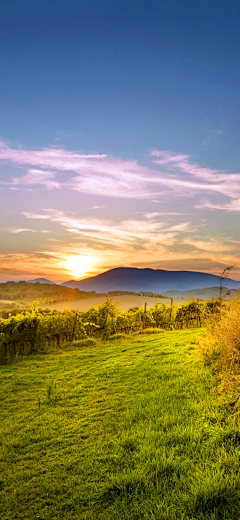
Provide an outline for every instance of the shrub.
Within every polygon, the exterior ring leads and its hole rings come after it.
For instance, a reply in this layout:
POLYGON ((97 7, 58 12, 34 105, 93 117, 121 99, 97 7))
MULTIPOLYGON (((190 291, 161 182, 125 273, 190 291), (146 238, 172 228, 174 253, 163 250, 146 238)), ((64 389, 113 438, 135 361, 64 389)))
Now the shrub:
POLYGON ((150 327, 148 328, 143 330, 137 331, 133 333, 134 335, 145 334, 155 334, 163 332, 166 332, 165 329, 159 328, 157 327, 153 328, 155 327, 150 327))
POLYGON ((223 382, 225 388, 227 383, 228 387, 235 386, 240 384, 240 296, 231 300, 228 306, 221 315, 221 316, 212 321, 207 330, 199 342, 198 346, 205 363, 206 364, 211 364, 219 379, 223 382))
POLYGON ((112 335, 108 338, 112 341, 122 339, 129 339, 129 334, 121 333, 117 333, 112 335))

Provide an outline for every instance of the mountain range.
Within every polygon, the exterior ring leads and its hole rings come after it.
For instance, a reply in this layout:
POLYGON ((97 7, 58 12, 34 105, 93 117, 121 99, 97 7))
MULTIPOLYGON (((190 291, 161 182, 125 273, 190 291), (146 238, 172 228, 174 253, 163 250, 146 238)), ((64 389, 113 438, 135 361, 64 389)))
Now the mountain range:
MULTIPOLYGON (((197 289, 203 289, 213 287, 219 287, 220 283, 220 276, 200 272, 186 271, 176 271, 156 270, 148 268, 142 269, 137 268, 119 267, 107 271, 96 276, 84 279, 79 281, 75 280, 71 280, 63 283, 61 285, 86 291, 94 291, 97 293, 105 293, 118 290, 123 291, 160 293, 163 294, 169 291, 177 292, 180 291, 187 291, 197 289)), ((238 282, 227 277, 224 281, 224 286, 228 289, 238 289, 238 282)))

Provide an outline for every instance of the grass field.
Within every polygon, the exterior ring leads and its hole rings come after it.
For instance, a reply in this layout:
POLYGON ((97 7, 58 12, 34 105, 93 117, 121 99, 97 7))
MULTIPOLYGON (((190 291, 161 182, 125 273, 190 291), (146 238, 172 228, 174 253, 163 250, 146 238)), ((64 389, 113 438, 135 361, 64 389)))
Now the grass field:
POLYGON ((15 364, 1 367, 0 476, 0 516, 1 520, 173 520, 195 520, 240 519, 240 478, 239 472, 240 436, 237 420, 229 414, 223 399, 221 404, 212 390, 214 386, 213 375, 196 360, 194 342, 201 331, 189 330, 123 338, 101 344, 97 347, 85 346, 77 350, 45 355, 32 356, 19 360, 15 364))
POLYGON ((16 303, 11 300, 0 300, 0 308, 5 308, 3 307, 7 304, 9 304, 16 303))
MULTIPOLYGON (((119 309, 123 311, 128 311, 129 308, 137 306, 144 308, 145 301, 147 303, 147 307, 153 307, 157 303, 164 303, 170 306, 171 302, 171 298, 162 298, 152 297, 133 295, 122 295, 120 296, 116 296, 112 299, 114 303, 120 302, 115 306, 119 309)), ((55 309, 59 311, 63 311, 64 307, 68 308, 70 310, 78 310, 87 311, 90 306, 101 305, 106 301, 106 296, 95 296, 84 299, 57 303, 52 304, 48 304, 47 307, 51 309, 55 309)), ((178 305, 182 304, 189 303, 189 300, 185 299, 179 299, 175 298, 174 301, 174 305, 178 305)))

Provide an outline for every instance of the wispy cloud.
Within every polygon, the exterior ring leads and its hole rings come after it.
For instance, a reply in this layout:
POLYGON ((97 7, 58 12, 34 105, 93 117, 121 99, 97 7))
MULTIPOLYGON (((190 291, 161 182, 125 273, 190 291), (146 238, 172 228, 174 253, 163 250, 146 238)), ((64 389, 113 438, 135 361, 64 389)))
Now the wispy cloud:
POLYGON ((16 234, 24 232, 31 232, 35 233, 36 231, 36 230, 28 228, 2 228, 2 230, 12 234, 16 234))
POLYGON ((45 170, 41 170, 32 168, 27 170, 27 173, 19 177, 13 177, 11 183, 12 186, 21 186, 26 185, 24 186, 35 185, 44 185, 47 189, 60 188, 60 183, 56 181, 56 172, 45 170))
POLYGON ((175 242, 176 238, 179 233, 190 233, 195 229, 190 222, 184 222, 171 225, 154 217, 151 218, 123 220, 119 222, 115 222, 111 220, 94 218, 80 218, 75 215, 67 214, 62 211, 58 211, 50 209, 40 213, 23 212, 23 214, 27 219, 42 220, 48 220, 51 222, 57 223, 70 233, 74 234, 83 239, 87 238, 89 244, 101 244, 123 249, 128 247, 138 249, 152 247, 164 242, 164 245, 171 245, 175 242))
POLYGON ((90 210, 94 210, 103 209, 107 206, 101 206, 95 205, 97 206, 93 206, 87 209, 89 209, 90 210))
POLYGON ((48 230, 39 230, 28 228, 0 228, 4 231, 12 234, 16 234, 28 232, 35 233, 50 233, 50 231, 48 230))
POLYGON ((233 173, 201 166, 191 161, 191 156, 182 154, 174 154, 170 152, 153 150, 150 156, 157 158, 152 161, 162 168, 164 167, 167 171, 172 172, 173 176, 162 178, 162 183, 176 190, 183 189, 183 193, 189 191, 192 193, 200 193, 206 191, 226 196, 233 199, 239 198, 240 194, 240 173, 233 173))
POLYGON ((167 211, 169 212, 151 212, 143 213, 144 217, 148 219, 159 217, 163 217, 170 216, 168 217, 175 216, 179 216, 186 215, 186 213, 180 212, 173 212, 167 211))
POLYGON ((166 151, 162 151, 152 150, 150 155, 157 158, 153 162, 158 165, 163 166, 169 170, 177 170, 183 173, 186 173, 201 179, 209 180, 215 182, 221 180, 225 180, 225 172, 206 167, 203 167, 195 163, 191 162, 191 156, 187 154, 174 154, 170 152, 166 151))
MULTIPOLYGON (((3 142, 0 142, 0 161, 13 164, 19 168, 20 175, 12 177, 11 181, 0 181, 4 184, 9 185, 12 189, 27 188, 43 184, 47 189, 60 189, 71 190, 86 194, 117 198, 148 200, 157 200, 161 198, 166 201, 170 197, 188 197, 194 194, 199 195, 207 191, 212 197, 221 195, 230 199, 235 200, 240 197, 240 173, 232 173, 203 166, 193 162, 189 154, 176 154, 166 151, 153 150, 150 154, 148 167, 133 159, 126 160, 105 154, 76 152, 57 148, 47 148, 40 150, 24 150, 20 148, 14 148, 3 142), (22 174, 23 167, 27 170, 22 174)), ((99 209, 103 206, 96 205, 91 209, 99 209)), ((228 211, 236 206, 229 204, 228 211)), ((212 203, 219 202, 213 199, 212 203)))
POLYGON ((130 219, 117 222, 105 219, 93 218, 80 218, 73 214, 67 214, 61 211, 51 210, 38 213, 24 212, 26 218, 36 220, 47 220, 57 224, 71 235, 73 242, 67 246, 53 239, 54 257, 66 260, 69 254, 78 254, 79 248, 87 254, 96 258, 100 255, 106 269, 118 265, 125 265, 124 257, 128 259, 127 265, 149 265, 149 259, 156 268, 168 262, 168 268, 184 268, 192 260, 201 266, 208 258, 214 269, 219 265, 237 264, 237 243, 231 238, 222 237, 218 239, 209 236, 205 239, 197 234, 202 225, 195 226, 186 221, 171 224, 160 220, 158 215, 151 218, 130 219), (136 263, 136 254, 138 254, 139 259, 136 263))
POLYGON ((149 168, 141 165, 134 159, 124 160, 104 154, 88 154, 56 148, 52 148, 39 150, 31 150, 15 149, 4 142, 0 142, 0 160, 21 167, 25 166, 27 169, 27 173, 18 177, 13 177, 9 184, 13 186, 20 185, 32 185, 42 184, 48 189, 63 187, 63 188, 90 194, 121 198, 132 198, 147 199, 162 193, 166 188, 156 190, 156 186, 149 185, 146 178, 150 173, 149 168))
POLYGON ((202 199, 196 206, 196 208, 214 210, 219 210, 234 213, 239 213, 240 211, 240 200, 238 197, 237 199, 231 200, 228 202, 223 202, 222 204, 218 204, 205 199, 202 199))
POLYGON ((204 147, 207 149, 215 148, 218 146, 219 142, 219 137, 224 134, 223 133, 221 130, 211 130, 206 138, 203 140, 202 145, 204 147))

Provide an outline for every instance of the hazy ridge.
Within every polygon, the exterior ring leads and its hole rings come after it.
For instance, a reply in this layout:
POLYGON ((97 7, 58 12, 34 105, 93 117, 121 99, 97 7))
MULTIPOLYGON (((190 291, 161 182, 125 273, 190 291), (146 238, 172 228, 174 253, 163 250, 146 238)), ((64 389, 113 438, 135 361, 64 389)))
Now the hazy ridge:
MULTIPOLYGON (((86 291, 94 291, 97 293, 105 293, 118 290, 123 291, 160 293, 163 294, 173 291, 173 295, 185 291, 189 291, 202 289, 206 289, 212 287, 219 287, 220 283, 220 276, 218 276, 207 273, 188 271, 171 271, 161 270, 120 267, 105 272, 96 276, 79 281, 75 280, 71 280, 63 283, 62 285, 72 288, 77 288, 86 291)), ((223 284, 229 289, 237 289, 239 283, 231 279, 226 279, 223 284)))

